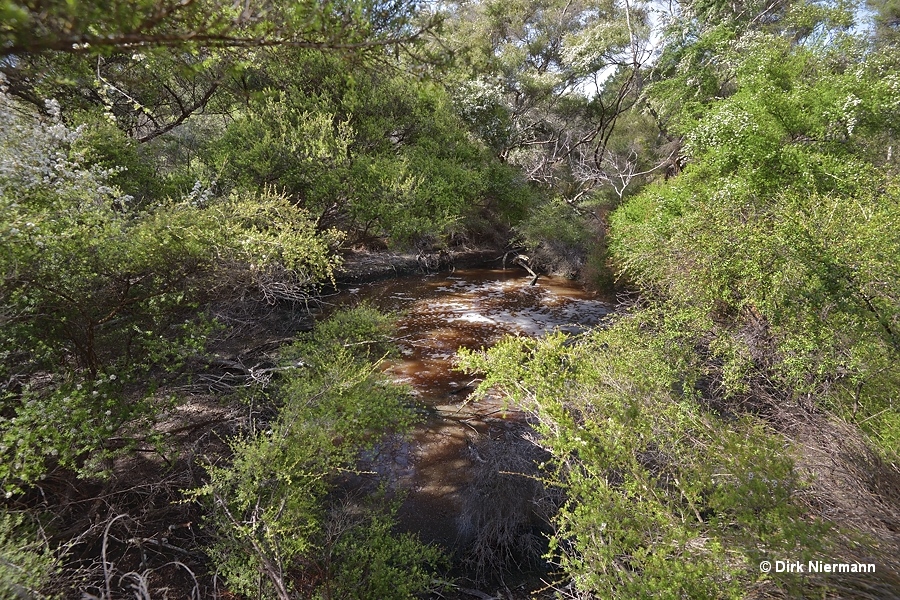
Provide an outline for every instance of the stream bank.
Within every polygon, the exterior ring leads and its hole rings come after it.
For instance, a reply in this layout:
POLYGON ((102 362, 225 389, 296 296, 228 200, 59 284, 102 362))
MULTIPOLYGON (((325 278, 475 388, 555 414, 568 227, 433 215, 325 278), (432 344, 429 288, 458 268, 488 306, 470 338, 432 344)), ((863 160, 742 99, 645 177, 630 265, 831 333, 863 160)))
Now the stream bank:
POLYGON ((447 250, 430 250, 424 253, 402 252, 353 252, 343 255, 343 263, 336 273, 336 282, 342 286, 361 283, 366 283, 391 278, 434 271, 447 270, 451 268, 469 268, 501 263, 505 251, 492 247, 478 247, 447 250))

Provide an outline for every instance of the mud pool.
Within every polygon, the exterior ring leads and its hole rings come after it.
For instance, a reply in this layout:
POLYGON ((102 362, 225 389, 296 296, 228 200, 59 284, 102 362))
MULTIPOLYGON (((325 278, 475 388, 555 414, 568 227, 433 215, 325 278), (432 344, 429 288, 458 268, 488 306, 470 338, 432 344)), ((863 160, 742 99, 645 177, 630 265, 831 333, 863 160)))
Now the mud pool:
POLYGON ((391 485, 406 490, 407 495, 400 514, 401 526, 449 549, 459 550, 467 543, 465 527, 460 516, 473 475, 473 468, 484 461, 478 450, 480 441, 501 439, 512 431, 522 432, 526 415, 496 398, 473 403, 466 400, 472 388, 472 378, 453 370, 453 359, 458 347, 476 349, 490 346, 506 335, 540 336, 558 329, 575 334, 597 324, 612 310, 612 304, 582 289, 577 283, 565 279, 541 277, 536 286, 529 286, 530 278, 521 270, 468 269, 447 273, 404 277, 351 287, 331 301, 344 306, 366 301, 382 310, 400 312, 396 340, 402 356, 385 362, 383 368, 388 374, 409 385, 422 404, 426 417, 409 438, 392 440, 367 459, 365 467, 388 479, 391 485))

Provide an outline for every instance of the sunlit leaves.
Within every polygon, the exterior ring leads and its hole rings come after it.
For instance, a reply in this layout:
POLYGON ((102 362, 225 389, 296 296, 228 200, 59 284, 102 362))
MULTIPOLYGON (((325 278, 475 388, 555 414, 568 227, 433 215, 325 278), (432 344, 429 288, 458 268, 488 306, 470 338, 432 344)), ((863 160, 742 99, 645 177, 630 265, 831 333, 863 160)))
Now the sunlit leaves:
POLYGON ((15 597, 22 594, 40 590, 45 582, 52 579, 58 572, 58 565, 47 543, 38 537, 23 516, 3 510, 0 514, 0 595, 7 597, 15 597))
POLYGON ((81 131, 70 129, 55 114, 45 121, 21 108, 3 94, 0 148, 0 234, 4 241, 0 257, 0 351, 4 355, 3 376, 24 384, 20 392, 4 392, 1 428, 3 465, 0 474, 6 491, 15 490, 41 476, 47 459, 77 469, 125 423, 135 423, 152 412, 143 395, 122 388, 130 380, 141 380, 152 369, 172 370, 202 350, 211 325, 196 310, 215 293, 219 299, 248 292, 270 298, 269 280, 274 272, 282 281, 278 292, 299 300, 333 275, 332 251, 340 236, 332 230, 319 230, 306 212, 274 193, 219 198, 199 190, 182 199, 137 207, 108 180, 115 171, 88 163, 89 146, 77 144, 81 131))
POLYGON ((683 324, 656 311, 644 311, 576 341, 557 334, 541 340, 507 339, 484 353, 461 352, 463 368, 486 375, 478 392, 501 391, 535 414, 541 443, 553 457, 545 466, 546 477, 566 490, 567 502, 555 518, 557 529, 551 540, 551 552, 579 591, 602 597, 645 596, 716 598, 737 597, 757 578, 756 558, 769 552, 814 552, 820 529, 801 522, 801 507, 791 498, 801 486, 792 460, 785 455, 783 443, 755 418, 725 421, 699 403, 702 368, 690 348, 690 331, 683 324))
POLYGON ((403 245, 423 236, 450 236, 478 218, 527 202, 527 193, 518 194, 523 199, 512 199, 521 185, 509 172, 503 183, 503 167, 494 163, 481 144, 470 137, 449 104, 446 92, 433 83, 421 82, 402 75, 383 76, 377 70, 310 55, 300 55, 308 68, 298 73, 274 56, 278 87, 273 82, 259 91, 259 96, 211 147, 211 156, 204 157, 210 171, 218 172, 220 186, 251 192, 261 186, 273 186, 293 202, 309 210, 321 227, 334 225, 347 230, 350 240, 380 238, 393 244, 403 245))
POLYGON ((765 369, 789 394, 844 398, 863 381, 873 388, 868 415, 875 415, 885 404, 877 399, 897 376, 896 370, 884 368, 897 354, 898 280, 888 263, 900 255, 900 239, 889 225, 900 217, 891 162, 872 145, 895 138, 890 82, 879 66, 884 58, 857 48, 858 53, 842 56, 843 64, 834 64, 829 51, 792 47, 782 39, 756 33, 734 44, 743 55, 735 60, 734 92, 727 98, 712 102, 685 131, 691 166, 674 181, 654 187, 627 204, 613 216, 613 250, 626 274, 644 289, 671 303, 673 309, 706 312, 716 324, 697 321, 697 336, 703 336, 722 363, 724 382, 733 393, 741 390, 755 369, 765 369))

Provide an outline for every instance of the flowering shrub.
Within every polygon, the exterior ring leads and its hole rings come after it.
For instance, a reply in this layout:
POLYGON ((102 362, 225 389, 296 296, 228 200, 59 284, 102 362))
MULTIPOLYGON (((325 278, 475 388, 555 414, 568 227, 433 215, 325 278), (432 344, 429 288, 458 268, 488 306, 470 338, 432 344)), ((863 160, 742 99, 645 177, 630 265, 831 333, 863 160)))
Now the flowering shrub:
POLYGON ((0 598, 45 597, 39 593, 41 588, 58 573, 58 564, 44 542, 29 529, 23 516, 0 509, 0 598))
POLYGON ((203 351, 211 324, 198 309, 207 299, 253 290, 268 299, 303 299, 332 273, 331 249, 340 236, 334 231, 319 232, 306 213, 275 194, 244 194, 221 198, 201 189, 183 199, 157 201, 137 206, 109 180, 119 169, 98 167, 87 159, 89 148, 77 143, 83 131, 63 124, 56 102, 47 102, 48 116, 33 114, 0 89, 0 345, 0 380, 9 382, 0 390, 0 481, 8 493, 40 476, 47 458, 75 468, 98 463, 96 453, 121 426, 152 414, 152 408, 134 388, 153 389, 146 376, 153 369, 172 370, 188 357, 203 351), (271 290, 273 272, 282 278, 277 290, 271 290))

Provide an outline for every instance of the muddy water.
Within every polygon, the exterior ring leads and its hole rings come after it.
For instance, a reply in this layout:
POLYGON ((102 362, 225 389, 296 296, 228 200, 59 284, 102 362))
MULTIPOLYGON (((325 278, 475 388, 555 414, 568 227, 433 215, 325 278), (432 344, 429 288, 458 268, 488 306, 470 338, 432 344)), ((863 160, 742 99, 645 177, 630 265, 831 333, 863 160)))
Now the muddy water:
POLYGON ((612 309, 610 304, 581 289, 576 283, 562 279, 542 277, 535 286, 528 286, 530 279, 520 270, 471 269, 425 276, 405 277, 354 287, 344 292, 339 302, 344 305, 365 301, 385 311, 401 311, 396 340, 402 355, 383 364, 384 370, 409 386, 421 402, 427 417, 414 431, 412 438, 390 442, 367 461, 371 468, 408 492, 400 516, 402 527, 419 533, 424 540, 436 542, 452 550, 463 542, 458 535, 458 514, 474 462, 480 458, 474 445, 486 437, 495 437, 524 420, 525 414, 495 398, 472 403, 466 399, 471 389, 471 378, 453 370, 453 358, 458 348, 488 348, 507 334, 537 336, 560 329, 575 334, 597 324, 612 309))

